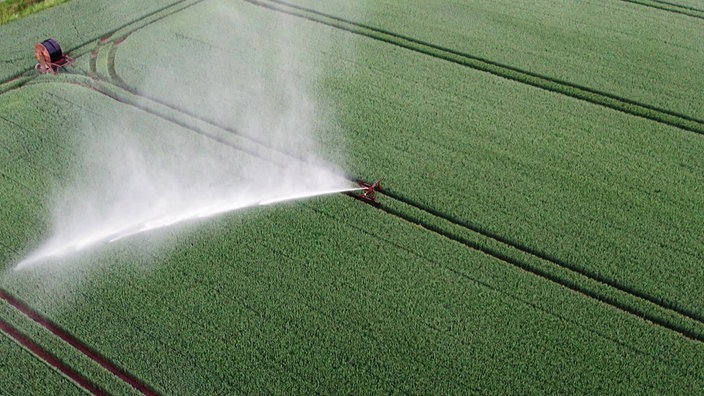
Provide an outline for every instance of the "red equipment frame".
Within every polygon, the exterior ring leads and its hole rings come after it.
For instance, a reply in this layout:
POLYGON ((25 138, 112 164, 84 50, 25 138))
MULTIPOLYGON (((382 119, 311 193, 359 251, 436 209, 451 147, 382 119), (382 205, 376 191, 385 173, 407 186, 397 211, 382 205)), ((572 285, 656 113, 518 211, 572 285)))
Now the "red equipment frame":
POLYGON ((362 188, 361 193, 352 195, 356 198, 360 200, 370 204, 374 206, 379 206, 381 205, 376 199, 375 193, 381 189, 380 181, 378 180, 372 183, 369 183, 362 180, 358 180, 356 181, 360 188, 362 188))
POLYGON ((47 74, 49 73, 56 74, 59 69, 73 63, 74 59, 64 54, 63 53, 60 46, 56 40, 52 39, 48 39, 43 42, 35 45, 35 55, 38 61, 34 68, 42 74, 47 74))

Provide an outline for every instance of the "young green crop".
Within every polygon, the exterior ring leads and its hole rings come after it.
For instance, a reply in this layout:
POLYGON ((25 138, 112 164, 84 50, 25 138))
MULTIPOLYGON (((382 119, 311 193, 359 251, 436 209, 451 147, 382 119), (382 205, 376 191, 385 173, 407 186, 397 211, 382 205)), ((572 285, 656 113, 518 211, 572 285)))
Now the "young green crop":
POLYGON ((339 106, 338 119, 349 134, 350 149, 355 152, 353 173, 373 175, 411 199, 567 261, 645 291, 702 315, 697 289, 702 280, 695 270, 704 252, 704 246, 693 230, 704 229, 701 216, 695 216, 704 199, 700 189, 702 162, 703 141, 700 136, 490 76, 433 59, 363 41, 358 44, 366 63, 373 59, 387 68, 372 69, 362 66, 330 83, 330 95, 339 106))
POLYGON ((606 5, 571 1, 557 8, 551 1, 539 1, 527 6, 509 1, 450 2, 446 7, 436 7, 426 2, 367 1, 350 4, 344 1, 319 3, 306 0, 280 1, 276 0, 269 3, 283 3, 306 7, 346 21, 351 21, 481 59, 509 68, 575 84, 622 98, 680 113, 704 120, 704 105, 699 94, 704 88, 704 82, 698 76, 704 73, 704 50, 702 19, 704 11, 698 18, 651 8, 625 1, 606 5))
MULTIPOLYGON (((74 164, 71 142, 123 118, 139 120, 146 144, 155 151, 174 143, 193 144, 191 129, 177 117, 160 117, 114 100, 141 103, 120 88, 97 90, 85 76, 43 76, 36 83, 0 96, 0 202, 0 252, 7 273, 0 283, 81 340, 162 393, 450 393, 671 393, 677 389, 701 389, 704 385, 703 344, 509 263, 505 256, 545 268, 555 265, 447 219, 458 219, 514 242, 698 312, 704 301, 697 291, 704 278, 697 270, 704 248, 699 239, 703 150, 700 136, 367 38, 351 38, 349 33, 240 2, 233 6, 244 18, 238 29, 257 29, 288 24, 306 37, 268 35, 259 47, 246 40, 236 45, 205 34, 197 22, 222 14, 219 2, 206 2, 132 32, 113 53, 115 74, 140 92, 180 109, 226 125, 232 114, 224 108, 196 106, 213 86, 228 87, 198 66, 198 59, 214 52, 236 72, 252 58, 295 43, 296 56, 320 67, 315 93, 335 122, 320 122, 327 136, 344 135, 350 173, 381 181, 386 189, 418 204, 413 206, 380 194, 386 212, 341 195, 235 213, 135 238, 127 238, 36 271, 12 271, 10 267, 29 241, 40 241, 44 235, 42 205, 51 190, 50 179, 64 182, 74 164), (169 53, 175 58, 149 56, 172 41, 180 44, 169 53), (175 96, 169 86, 178 82, 188 87, 194 95, 175 96), (148 86, 150 67, 164 72, 148 86), (447 236, 455 232, 470 243, 447 236)), ((571 273, 563 277, 619 298, 619 293, 589 278, 571 273)), ((243 98, 256 97, 258 88, 233 77, 243 98)))
POLYGON ((0 338, 0 382, 2 382, 3 393, 12 394, 50 394, 73 395, 84 395, 85 393, 68 379, 56 372, 33 355, 4 334, 0 338))
MULTIPOLYGON (((252 392, 267 389, 277 393, 296 388, 303 392, 331 392, 335 389, 426 392, 441 389, 452 393, 475 388, 483 391, 556 389, 569 390, 642 389, 655 377, 663 391, 674 384, 669 379, 695 384, 702 381, 696 370, 677 375, 677 368, 701 360, 701 351, 668 332, 511 267, 499 261, 344 196, 323 198, 304 205, 284 205, 226 217, 157 238, 127 240, 80 258, 63 273, 54 271, 57 278, 80 279, 80 286, 31 291, 47 274, 13 274, 4 284, 76 336, 160 391, 252 392), (608 371, 615 364, 634 376, 629 388, 619 388, 620 374, 608 371), (659 350, 669 365, 662 365, 643 352, 659 350), (152 252, 149 247, 160 240, 177 248, 152 252), (565 383, 564 376, 579 372, 583 380, 565 383), (71 312, 61 313, 56 306, 71 306, 71 312)), ((110 100, 88 95, 97 114, 111 111, 110 100)), ((60 91, 74 102, 81 103, 82 89, 60 91)), ((41 94, 61 86, 39 86, 27 93, 41 94)))
POLYGON ((0 50, 3 66, 0 70, 0 84, 26 73, 34 77, 33 67, 37 63, 33 49, 34 45, 45 40, 50 36, 55 38, 61 46, 64 53, 76 56, 87 52, 84 46, 92 46, 101 38, 109 35, 123 26, 139 20, 150 14, 182 2, 178 0, 154 0, 147 3, 137 0, 96 1, 90 0, 71 0, 61 5, 0 26, 0 34, 3 38, 0 42, 0 50))

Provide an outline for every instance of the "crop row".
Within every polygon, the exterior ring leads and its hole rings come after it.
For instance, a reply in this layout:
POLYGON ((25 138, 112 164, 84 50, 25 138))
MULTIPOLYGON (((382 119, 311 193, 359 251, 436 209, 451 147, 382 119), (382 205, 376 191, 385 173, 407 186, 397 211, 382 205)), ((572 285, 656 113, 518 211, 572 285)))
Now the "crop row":
MULTIPOLYGON (((38 394, 44 392, 66 395, 80 395, 84 393, 67 379, 42 362, 3 333, 0 337, 0 365, 1 371, 0 376, 3 386, 3 391, 9 394, 38 394)), ((0 324, 5 323, 1 318, 0 324)))
MULTIPOLYGON (((488 71, 529 80, 532 74, 565 83, 566 94, 580 94, 572 87, 582 87, 656 108, 664 109, 702 120, 704 116, 702 102, 698 94, 704 87, 696 77, 702 70, 702 25, 699 19, 646 8, 625 2, 613 2, 607 5, 569 1, 559 8, 549 1, 539 1, 528 6, 508 1, 453 2, 446 8, 438 8, 422 2, 398 3, 392 1, 348 3, 343 1, 321 3, 304 0, 276 1, 259 2, 328 22, 405 45, 455 60, 476 64, 488 71), (508 67, 496 69, 496 64, 508 67)), ((555 81, 535 81, 550 87, 555 81)))
MULTIPOLYGON (((701 139, 619 113, 455 67, 449 64, 364 40, 357 45, 365 65, 345 57, 329 57, 330 49, 301 45, 299 56, 291 60, 327 57, 322 63, 332 70, 351 70, 328 78, 323 96, 337 104, 339 128, 332 127, 329 134, 347 134, 357 167, 352 173, 385 180, 397 191, 426 206, 486 229, 604 278, 610 278, 632 290, 640 290, 668 306, 699 315, 696 289, 699 281, 687 277, 664 276, 663 270, 672 274, 691 273, 702 256, 702 243, 692 231, 702 226, 692 214, 703 199, 696 186, 701 183, 699 149, 701 139), (666 268, 660 264, 675 257, 676 265, 666 268)), ((123 44, 117 54, 117 70, 125 69, 130 85, 139 86, 140 75, 130 65, 142 39, 123 44)), ((147 94, 178 107, 193 108, 186 103, 176 104, 156 86, 149 87, 147 94)), ((227 123, 227 118, 208 108, 197 110, 204 117, 227 123)), ((211 87, 217 74, 195 80, 192 89, 211 87)), ((276 40, 271 46, 284 45, 276 40)))
MULTIPOLYGON (((668 313, 651 314, 652 308, 643 308, 634 306, 632 302, 624 303, 622 297, 612 297, 613 292, 599 292, 587 291, 586 293, 598 299, 640 316, 644 316, 654 322, 696 338, 702 337, 697 329, 697 324, 679 324, 681 319, 672 316, 668 313)), ((646 299, 654 304, 663 306, 667 308, 672 308, 679 313, 696 320, 698 314, 690 311, 678 309, 673 303, 650 297, 647 293, 643 293, 636 288, 625 287, 609 279, 580 268, 575 267, 558 259, 548 257, 544 254, 531 248, 518 245, 518 248, 540 258, 546 259, 557 265, 584 275, 600 283, 605 283, 623 293, 646 299)), ((508 261, 524 269, 528 269, 574 289, 581 291, 590 290, 594 286, 585 288, 560 276, 555 277, 551 273, 555 270, 537 270, 536 267, 527 266, 524 262, 508 259, 508 261)), ((516 242, 507 241, 509 245, 516 247, 516 242)), ((425 209, 437 215, 438 212, 431 209, 425 209)), ((498 237, 500 241, 506 243, 506 238, 498 237)), ((502 253, 493 253, 499 257, 504 257, 502 253)), ((470 243, 469 247, 476 247, 475 243, 470 243)), ((489 237, 493 234, 489 232, 489 237)), ((119 79, 118 75, 114 77, 119 79)))
MULTIPOLYGON (((309 206, 290 205, 214 220, 189 231, 175 230, 167 236, 128 240, 87 256, 75 258, 73 269, 13 274, 2 282, 72 333, 160 390, 178 389, 184 392, 241 390, 244 394, 258 389, 316 391, 369 389, 418 391, 459 390, 474 386, 480 390, 521 389, 534 392, 546 383, 557 389, 602 389, 619 386, 618 374, 608 371, 615 364, 635 375, 632 389, 654 386, 666 389, 669 379, 693 383, 702 380, 685 366, 696 359, 697 349, 670 334, 519 271, 453 242, 341 196, 317 200, 309 206), (35 290, 45 277, 67 283, 62 287, 35 290), (175 249, 142 252, 160 240, 175 249), (569 373, 579 373, 584 382, 564 382, 569 373), (589 343, 564 346, 575 338, 589 343), (56 308, 71 303, 71 313, 56 308), (653 356, 647 349, 661 350, 665 353, 653 356), (679 355, 671 354, 674 342, 679 355), (447 378, 466 378, 454 383, 447 378), (652 377, 662 384, 650 385, 652 377), (534 373, 533 366, 544 368, 534 373)), ((26 92, 29 104, 34 96, 59 87, 39 86, 26 92)), ((82 100, 106 104, 112 101, 89 95, 82 100)), ((79 91, 63 91, 68 99, 80 101, 79 91)))
MULTIPOLYGON (((171 254, 134 255, 145 242, 132 241, 79 261, 77 265, 93 263, 95 271, 112 273, 113 283, 99 277, 86 278, 82 289, 32 302, 39 308, 78 298, 72 293, 80 293, 86 307, 61 318, 72 332, 120 360, 163 389, 181 389, 187 393, 191 385, 216 391, 257 389, 257 375, 284 380, 275 391, 303 385, 307 391, 330 391, 334 389, 431 390, 442 383, 448 391, 464 389, 473 384, 483 390, 497 390, 502 386, 535 391, 545 380, 556 389, 567 386, 553 371, 579 370, 586 383, 573 383, 569 386, 586 386, 591 375, 604 376, 600 386, 611 381, 606 368, 616 360, 651 379, 673 376, 687 382, 697 379, 696 369, 665 373, 663 367, 687 367, 687 353, 679 350, 679 356, 650 354, 649 348, 662 342, 662 349, 675 339, 642 323, 626 319, 575 294, 567 298, 559 289, 481 258, 480 254, 435 238, 409 224, 383 216, 364 234, 359 228, 359 212, 371 218, 377 212, 341 196, 332 202, 316 202, 314 210, 292 206, 218 220, 187 236, 176 231, 168 239, 177 246, 171 254), (565 309, 569 306, 580 311, 594 311, 595 316, 614 315, 598 332, 565 309), (639 346, 633 350, 599 333, 624 334, 639 346), (521 285, 524 303, 502 290, 511 284, 521 285), (121 318, 119 326, 93 331, 112 316, 121 318), (590 342, 565 348, 563 341, 576 338, 590 342), (546 373, 530 375, 531 363, 545 368, 546 373), (595 356, 612 362, 588 368, 595 356), (447 382, 446 378, 466 378, 469 383, 447 382), (579 355, 578 367, 569 367, 574 356, 579 355), (426 252, 433 252, 434 259, 418 258, 426 252), (455 266, 465 277, 446 268, 455 266), (480 382, 476 372, 488 377, 480 382), (468 280, 480 275, 482 282, 468 280), (221 367, 215 373, 206 368, 221 367), (557 308, 557 317, 548 313, 557 308)), ((633 387, 646 385, 643 376, 633 387)))
MULTIPOLYGON (((136 389, 132 388, 126 383, 117 378, 77 349, 50 332, 45 325, 31 319, 18 309, 19 307, 26 312, 27 307, 13 296, 9 295, 3 290, 1 317, 41 348, 51 353, 65 365, 93 383, 111 394, 120 395, 131 395, 137 393, 136 389), (9 299, 19 306, 11 306, 4 297, 9 299)), ((50 327, 54 328, 57 324, 49 323, 50 327)), ((41 318, 42 323, 47 319, 41 318)), ((36 315, 35 311, 29 314, 36 315)))

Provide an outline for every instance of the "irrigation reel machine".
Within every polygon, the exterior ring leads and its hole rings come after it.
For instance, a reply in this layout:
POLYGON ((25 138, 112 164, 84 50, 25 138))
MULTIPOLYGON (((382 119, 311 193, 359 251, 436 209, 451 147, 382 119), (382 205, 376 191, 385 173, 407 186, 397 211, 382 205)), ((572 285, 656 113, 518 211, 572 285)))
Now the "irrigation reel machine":
POLYGON ((74 61, 74 59, 64 54, 58 42, 54 38, 50 38, 40 43, 36 44, 34 48, 36 58, 38 61, 34 68, 42 74, 56 74, 60 68, 71 65, 74 61))

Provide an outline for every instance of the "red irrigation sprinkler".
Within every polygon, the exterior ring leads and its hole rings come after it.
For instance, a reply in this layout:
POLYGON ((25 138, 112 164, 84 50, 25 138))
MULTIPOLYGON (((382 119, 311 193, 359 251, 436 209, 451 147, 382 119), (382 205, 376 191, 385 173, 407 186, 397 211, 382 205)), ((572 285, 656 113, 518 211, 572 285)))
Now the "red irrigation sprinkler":
POLYGON ((370 204, 374 206, 380 206, 381 204, 376 200, 375 193, 381 189, 380 182, 378 180, 372 183, 369 183, 362 180, 358 180, 356 181, 360 188, 355 191, 361 191, 358 193, 350 193, 351 196, 362 201, 370 204))
POLYGON ((35 45, 35 55, 38 61, 34 68, 42 74, 56 74, 59 69, 73 63, 74 59, 64 54, 63 53, 59 44, 55 39, 51 38, 35 45))

